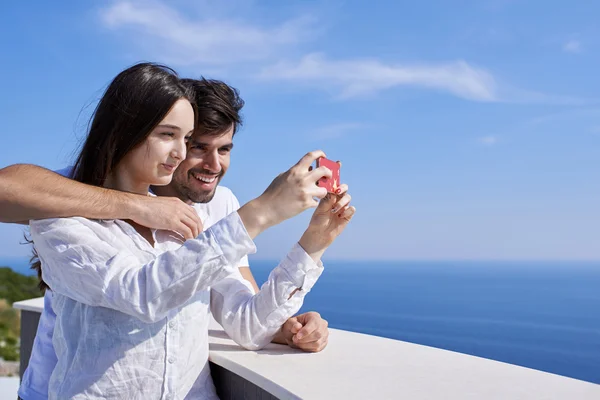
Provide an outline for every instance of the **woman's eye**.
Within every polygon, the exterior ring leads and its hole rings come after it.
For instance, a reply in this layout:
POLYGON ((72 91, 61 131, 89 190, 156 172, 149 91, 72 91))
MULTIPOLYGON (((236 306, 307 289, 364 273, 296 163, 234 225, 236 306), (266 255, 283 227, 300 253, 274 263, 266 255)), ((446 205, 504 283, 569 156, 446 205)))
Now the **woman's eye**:
POLYGON ((163 132, 162 135, 170 137, 174 137, 174 133, 172 132, 163 132))

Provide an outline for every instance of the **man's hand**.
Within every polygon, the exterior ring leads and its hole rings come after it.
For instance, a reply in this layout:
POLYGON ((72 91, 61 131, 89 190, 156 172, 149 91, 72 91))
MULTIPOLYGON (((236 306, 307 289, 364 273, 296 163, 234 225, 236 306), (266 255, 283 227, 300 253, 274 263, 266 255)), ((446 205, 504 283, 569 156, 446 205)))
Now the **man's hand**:
POLYGON ((193 207, 174 197, 158 197, 142 196, 136 195, 137 198, 133 201, 131 213, 128 217, 137 223, 143 226, 154 229, 168 230, 176 232, 183 236, 186 240, 195 238, 203 231, 203 225, 197 213, 193 207))
POLYGON ((328 328, 328 322, 324 319, 316 312, 309 312, 304 314, 298 315, 287 320, 281 328, 274 340, 275 343, 286 344, 291 347, 300 349, 309 352, 319 352, 327 346, 329 333, 328 328))

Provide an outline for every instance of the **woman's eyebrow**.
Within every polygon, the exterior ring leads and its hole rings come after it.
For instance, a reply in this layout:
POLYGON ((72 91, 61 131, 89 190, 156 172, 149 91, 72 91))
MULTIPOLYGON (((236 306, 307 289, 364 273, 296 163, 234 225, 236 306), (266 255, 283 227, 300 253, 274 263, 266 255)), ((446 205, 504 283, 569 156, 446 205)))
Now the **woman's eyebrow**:
POLYGON ((175 125, 169 124, 160 124, 156 127, 163 128, 168 128, 177 130, 181 130, 181 128, 175 125))

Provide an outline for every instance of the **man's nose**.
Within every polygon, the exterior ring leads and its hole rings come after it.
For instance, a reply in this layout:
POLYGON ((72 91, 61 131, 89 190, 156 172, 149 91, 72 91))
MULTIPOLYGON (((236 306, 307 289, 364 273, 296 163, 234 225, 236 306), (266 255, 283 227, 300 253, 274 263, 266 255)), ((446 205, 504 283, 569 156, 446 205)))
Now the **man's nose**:
POLYGON ((220 166, 218 152, 216 151, 212 151, 214 152, 208 152, 204 160, 204 168, 211 171, 212 172, 216 172, 214 173, 220 172, 220 166))

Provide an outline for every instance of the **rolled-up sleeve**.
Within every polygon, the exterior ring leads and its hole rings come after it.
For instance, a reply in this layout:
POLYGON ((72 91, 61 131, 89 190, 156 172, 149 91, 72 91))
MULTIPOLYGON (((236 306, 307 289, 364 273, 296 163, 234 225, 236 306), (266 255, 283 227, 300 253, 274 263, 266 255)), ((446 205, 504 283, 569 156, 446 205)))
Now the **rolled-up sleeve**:
POLYGON ((186 241, 180 248, 153 256, 151 261, 143 263, 131 252, 113 247, 100 238, 93 228, 94 222, 79 217, 30 221, 30 228, 33 242, 42 264, 43 279, 53 291, 88 305, 111 308, 128 314, 147 322, 154 322, 163 319, 169 311, 183 305, 196 293, 213 285, 236 270, 232 265, 244 255, 253 253, 256 249, 237 213, 232 213, 194 239, 186 241))
POLYGON ((297 243, 276 268, 271 272, 267 281, 261 288, 259 293, 255 294, 250 284, 236 271, 211 287, 211 310, 213 315, 232 339, 237 343, 247 349, 254 350, 259 349, 269 344, 281 326, 301 308, 305 295, 311 290, 323 271, 323 266, 321 262, 317 264, 297 243))

